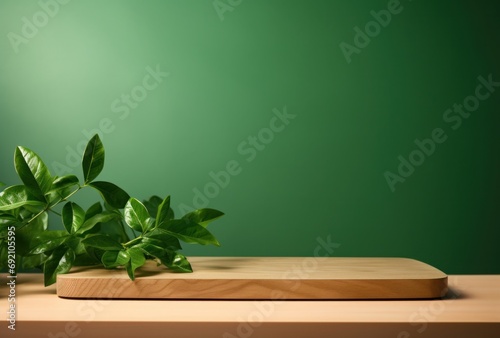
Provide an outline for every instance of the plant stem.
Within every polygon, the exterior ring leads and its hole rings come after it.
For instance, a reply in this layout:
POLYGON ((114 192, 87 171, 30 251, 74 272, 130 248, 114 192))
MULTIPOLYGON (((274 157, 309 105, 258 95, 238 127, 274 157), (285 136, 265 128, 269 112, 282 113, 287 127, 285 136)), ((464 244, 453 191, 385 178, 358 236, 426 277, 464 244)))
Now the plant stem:
POLYGON ((142 239, 142 235, 139 236, 133 239, 126 243, 121 244, 125 247, 127 247, 136 242, 142 239))

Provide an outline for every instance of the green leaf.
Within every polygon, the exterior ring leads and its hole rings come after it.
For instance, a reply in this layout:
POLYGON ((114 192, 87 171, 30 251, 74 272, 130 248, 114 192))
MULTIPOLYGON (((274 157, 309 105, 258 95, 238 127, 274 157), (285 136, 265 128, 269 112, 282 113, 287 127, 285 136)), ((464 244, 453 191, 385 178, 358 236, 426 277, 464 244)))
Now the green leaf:
POLYGON ((51 187, 50 191, 46 194, 46 198, 48 202, 52 205, 56 204, 62 200, 65 200, 69 196, 75 191, 74 187, 79 185, 79 181, 77 177, 73 175, 66 175, 68 176, 59 177, 54 180, 51 187))
POLYGON ((106 268, 113 268, 126 265, 129 262, 130 258, 129 253, 124 250, 120 250, 118 251, 107 251, 102 255, 102 259, 101 260, 103 264, 106 268))
POLYGON ((148 199, 150 200, 144 200, 143 203, 147 209, 151 217, 156 217, 159 205, 161 204, 163 200, 159 197, 155 195, 152 196, 148 199))
POLYGON ((130 197, 126 192, 114 184, 109 182, 101 181, 96 181, 98 182, 93 182, 88 185, 99 191, 105 201, 114 208, 123 209, 130 197))
POLYGON ((172 260, 168 262, 164 263, 167 267, 175 272, 179 272, 188 273, 193 271, 191 266, 189 262, 185 256, 179 253, 175 253, 175 254, 172 260))
POLYGON ((211 222, 223 216, 225 214, 219 210, 207 208, 202 208, 204 209, 198 209, 188 213, 181 218, 187 220, 200 224, 204 227, 205 227, 211 222))
POLYGON ((217 246, 221 246, 220 245, 216 238, 204 227, 194 222, 188 220, 182 219, 177 220, 172 220, 168 222, 160 224, 156 230, 167 233, 178 238, 183 241, 187 243, 195 243, 203 245, 212 244, 217 246))
POLYGON ((33 255, 42 253, 47 252, 53 250, 63 244, 69 237, 66 231, 60 230, 61 231, 54 230, 56 231, 48 231, 44 232, 37 236, 33 238, 32 244, 34 245, 29 251, 28 255, 33 255))
POLYGON ((127 272, 131 280, 135 280, 135 270, 143 265, 146 261, 143 251, 140 248, 134 247, 127 249, 127 253, 128 253, 130 257, 130 261, 126 266, 127 272))
POLYGON ((0 181, 0 188, 6 186, 6 184, 5 183, 0 181))
POLYGON ((57 274, 63 274, 69 271, 71 268, 75 259, 75 254, 72 249, 68 248, 64 246, 59 246, 61 247, 56 248, 46 261, 45 260, 44 267, 44 281, 45 287, 55 283, 57 274))
POLYGON ((123 246, 118 242, 111 237, 107 235, 97 234, 98 235, 93 235, 86 238, 81 242, 85 245, 93 247, 104 250, 122 250, 123 246))
POLYGON ((85 211, 77 204, 73 202, 69 202, 64 205, 62 212, 62 218, 63 224, 68 232, 68 233, 72 234, 77 232, 84 223, 85 215, 85 211))
POLYGON ((27 190, 25 186, 21 185, 14 185, 16 186, 11 186, 0 192, 0 211, 4 211, 9 210, 16 209, 20 207, 29 205, 36 206, 43 206, 46 204, 38 200, 27 190))
POLYGON ((124 219, 127 224, 133 229, 137 231, 144 232, 148 229, 150 220, 149 214, 145 206, 141 202, 134 198, 130 198, 126 204, 124 210, 124 219))
POLYGON ((102 170, 104 166, 104 162, 105 154, 103 145, 97 133, 89 141, 86 147, 83 157, 82 161, 82 165, 84 177, 84 183, 87 184, 91 182, 99 175, 102 170))
POLYGON ((101 223, 109 222, 110 221, 118 218, 119 217, 116 213, 112 212, 104 211, 104 212, 97 214, 86 220, 83 224, 76 232, 77 234, 81 234, 93 228, 96 224, 101 223))
POLYGON ((152 244, 157 246, 175 251, 177 250, 181 250, 182 248, 179 242, 178 238, 175 237, 169 234, 164 232, 160 229, 156 229, 150 232, 143 236, 142 242, 152 244))
MULTIPOLYGON (((40 236, 48 236, 44 234, 47 233, 48 225, 48 212, 43 212, 26 226, 16 229, 16 253, 22 256, 27 256, 30 250, 47 239, 48 238, 39 239, 40 236)), ((49 239, 51 239, 62 234, 51 234, 49 239)))
POLYGON ((103 210, 102 206, 100 202, 97 202, 95 203, 89 207, 85 213, 85 220, 87 220, 92 217, 102 212, 103 210))
POLYGON ((52 183, 52 177, 46 166, 37 154, 27 148, 18 146, 15 151, 14 162, 16 171, 24 184, 31 193, 40 201, 46 201, 44 195, 50 190, 52 183))
POLYGON ((159 206, 157 211, 155 227, 159 225, 159 224, 170 220, 173 219, 173 212, 171 208, 170 207, 170 196, 167 196, 162 202, 159 206))

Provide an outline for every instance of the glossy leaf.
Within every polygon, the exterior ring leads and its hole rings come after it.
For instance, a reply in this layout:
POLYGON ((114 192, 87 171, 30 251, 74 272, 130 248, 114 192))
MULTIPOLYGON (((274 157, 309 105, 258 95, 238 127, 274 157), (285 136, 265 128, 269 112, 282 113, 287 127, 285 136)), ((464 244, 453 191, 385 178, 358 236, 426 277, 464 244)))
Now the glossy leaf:
POLYGON ((47 231, 42 233, 34 238, 32 242, 34 246, 28 251, 30 255, 38 254, 50 251, 60 246, 67 240, 69 236, 66 231, 47 231))
POLYGON ((37 245, 48 239, 52 239, 60 236, 64 232, 49 235, 49 238, 45 238, 39 239, 40 236, 46 236, 47 231, 48 227, 48 213, 44 212, 37 217, 33 220, 26 227, 16 229, 16 254, 24 256, 28 255, 31 248, 33 248, 37 245))
POLYGON ((144 233, 149 226, 150 219, 149 214, 145 206, 141 202, 134 198, 130 198, 130 199, 125 206, 124 211, 124 219, 127 225, 128 225, 133 229, 144 233))
POLYGON ((165 232, 160 229, 156 229, 150 232, 149 232, 143 237, 142 241, 146 243, 152 244, 160 247, 172 250, 181 250, 182 248, 179 242, 178 238, 175 237, 165 232))
POLYGON ((0 192, 0 210, 4 210, 3 211, 15 209, 28 205, 39 206, 43 206, 46 204, 38 200, 27 190, 25 186, 21 185, 14 185, 16 186, 11 186, 0 192))
POLYGON ((83 224, 85 219, 85 212, 78 204, 71 202, 67 202, 64 206, 62 210, 62 218, 63 224, 68 232, 72 234, 77 232, 83 224))
POLYGON ((86 238, 82 241, 83 245, 94 247, 103 250, 121 250, 123 249, 122 245, 111 237, 107 235, 99 234, 95 235, 93 235, 86 238))
POLYGON ((95 203, 89 207, 85 213, 85 220, 87 220, 92 217, 102 212, 103 210, 102 206, 100 202, 97 202, 95 203))
POLYGON ((69 271, 71 268, 75 259, 75 254, 72 249, 63 246, 56 248, 44 263, 44 282, 45 286, 47 286, 55 283, 57 274, 63 274, 69 271))
POLYGON ((89 141, 87 145, 83 156, 82 165, 84 177, 84 183, 87 184, 91 182, 99 175, 102 170, 104 166, 104 162, 105 154, 104 147, 97 133, 89 141))
POLYGON ((216 239, 207 229, 200 225, 194 222, 188 220, 182 219, 177 220, 172 220, 168 222, 160 224, 157 230, 164 232, 176 237, 181 240, 187 243, 195 243, 203 245, 212 244, 218 246, 220 246, 219 242, 216 239))
POLYGON ((50 190, 52 183, 52 177, 46 166, 37 154, 27 148, 19 146, 15 149, 14 162, 16 171, 24 184, 31 193, 40 201, 45 201, 44 195, 50 190))
POLYGON ((164 263, 167 267, 175 272, 179 272, 188 273, 193 271, 193 270, 187 258, 183 255, 179 253, 175 253, 175 254, 172 260, 168 262, 164 263))
POLYGON ((122 209, 128 201, 130 197, 126 192, 114 184, 109 182, 101 181, 96 181, 98 182, 93 182, 88 185, 99 191, 104 200, 110 205, 115 208, 122 209))
POLYGON ((155 226, 158 226, 160 224, 170 220, 173 219, 173 213, 171 208, 170 207, 170 196, 167 196, 162 202, 159 206, 157 211, 156 220, 155 226))
POLYGON ((95 215, 85 221, 82 225, 76 232, 76 233, 81 234, 93 228, 96 224, 108 222, 117 218, 118 216, 117 214, 112 212, 105 211, 103 212, 95 215))
POLYGON ((103 264, 106 268, 113 268, 126 265, 129 262, 130 258, 129 254, 124 250, 119 250, 121 251, 107 251, 102 255, 102 259, 101 260, 103 264))
POLYGON ((151 217, 156 217, 158 210, 159 205, 164 201, 159 197, 155 195, 152 196, 148 199, 150 200, 144 200, 143 203, 144 205, 147 209, 151 217))
POLYGON ((73 193, 76 189, 75 187, 79 185, 79 179, 74 175, 66 175, 68 176, 59 177, 54 180, 51 188, 49 192, 45 196, 47 201, 52 205, 54 205, 63 200, 64 200, 73 193))
POLYGON ((223 216, 225 214, 219 210, 207 208, 202 208, 204 209, 198 209, 188 213, 181 218, 187 220, 200 224, 204 227, 205 227, 211 222, 223 216))
POLYGON ((129 262, 126 266, 127 272, 131 280, 135 280, 135 270, 145 264, 146 259, 145 259, 143 251, 140 248, 134 247, 131 248, 127 249, 127 253, 128 253, 130 257, 130 261, 129 262))

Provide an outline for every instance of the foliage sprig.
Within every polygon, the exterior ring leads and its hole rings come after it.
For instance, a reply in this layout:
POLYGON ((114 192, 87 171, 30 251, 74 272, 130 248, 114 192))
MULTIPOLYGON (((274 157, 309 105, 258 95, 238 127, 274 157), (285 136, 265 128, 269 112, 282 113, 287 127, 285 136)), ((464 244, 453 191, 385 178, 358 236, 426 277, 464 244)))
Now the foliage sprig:
POLYGON ((153 196, 141 202, 113 183, 105 181, 96 181, 104 166, 105 149, 97 133, 89 141, 82 157, 83 183, 76 175, 53 176, 39 156, 29 148, 18 146, 14 151, 14 167, 23 184, 7 186, 0 181, 0 265, 0 269, 15 273, 9 261, 8 247, 12 240, 9 235, 15 230, 16 265, 21 269, 38 268, 43 269, 45 286, 55 283, 57 274, 67 273, 74 266, 93 265, 111 269, 121 267, 125 268, 131 280, 135 280, 135 270, 144 265, 147 260, 154 260, 175 272, 192 272, 192 268, 187 258, 179 252, 182 248, 180 242, 220 246, 219 242, 207 228, 208 224, 224 214, 220 211, 208 208, 198 209, 176 218, 170 204, 170 196, 163 198, 153 196), (103 199, 85 209, 70 199, 81 190, 89 188, 95 189, 103 199), (61 220, 63 230, 50 230, 48 212, 56 214, 61 220))

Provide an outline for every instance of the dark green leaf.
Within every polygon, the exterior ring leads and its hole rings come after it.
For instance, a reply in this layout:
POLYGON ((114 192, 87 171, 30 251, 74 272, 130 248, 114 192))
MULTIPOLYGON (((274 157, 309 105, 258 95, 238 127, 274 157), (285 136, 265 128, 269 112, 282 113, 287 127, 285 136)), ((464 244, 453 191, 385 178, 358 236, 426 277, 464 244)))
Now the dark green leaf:
POLYGON ((134 198, 130 198, 126 204, 124 210, 124 219, 127 224, 133 229, 137 231, 144 232, 148 229, 150 220, 149 214, 145 206, 141 202, 134 198))
POLYGON ((52 183, 52 177, 46 166, 37 154, 25 147, 17 147, 15 151, 14 162, 16 171, 26 187, 39 201, 46 201, 44 195, 50 190, 52 183))
POLYGON ((85 220, 87 220, 92 217, 102 212, 103 211, 102 206, 100 202, 96 202, 88 208, 85 214, 85 220))
POLYGON ((77 204, 73 202, 69 202, 64 205, 62 212, 62 220, 65 227, 68 232, 72 234, 79 230, 84 222, 85 216, 85 211, 77 204))
POLYGON ((211 222, 223 216, 225 214, 220 211, 213 209, 207 208, 203 208, 205 209, 198 209, 188 213, 181 218, 187 220, 200 224, 204 227, 205 227, 211 222))
POLYGON ((29 254, 32 255, 38 254, 50 251, 62 245, 69 237, 66 231, 59 231, 47 231, 33 238, 32 244, 35 245, 29 250, 29 254))
POLYGON ((52 205, 56 204, 62 200, 65 200, 69 196, 77 189, 74 187, 79 185, 78 178, 74 175, 68 175, 61 177, 57 178, 53 181, 52 186, 49 192, 45 196, 48 202, 52 205))
POLYGON ((9 210, 16 209, 20 207, 28 205, 39 206, 43 206, 46 204, 38 200, 27 190, 25 186, 21 185, 14 185, 16 186, 11 186, 0 192, 0 210, 9 210))
POLYGON ((114 208, 123 209, 130 197, 126 192, 114 184, 109 182, 97 181, 98 182, 93 182, 88 185, 99 191, 105 201, 114 208))
POLYGON ((104 162, 105 154, 103 145, 97 133, 89 141, 86 147, 83 157, 82 164, 85 185, 94 180, 100 173, 104 166, 104 162))
POLYGON ((143 242, 152 244, 157 246, 175 251, 177 250, 181 250, 182 248, 179 242, 178 238, 175 237, 165 232, 160 229, 156 229, 152 231, 147 233, 143 238, 143 242))
POLYGON ((143 203, 144 205, 147 209, 151 217, 156 217, 159 205, 162 203, 162 199, 159 197, 155 195, 153 196, 151 196, 149 200, 144 200, 143 203))
POLYGON ((86 238, 82 241, 83 244, 87 246, 91 246, 99 249, 106 250, 119 250, 123 249, 122 245, 111 237, 107 235, 97 234, 98 235, 93 235, 86 238))
POLYGON ((71 268, 75 259, 75 254, 72 249, 68 248, 64 246, 60 246, 52 252, 49 258, 45 261, 44 266, 44 282, 45 286, 47 286, 55 283, 57 274, 63 274, 69 271, 71 268))
POLYGON ((43 266, 43 264, 47 259, 48 257, 44 254, 39 254, 37 255, 27 256, 21 258, 21 265, 22 269, 30 269, 43 266))
POLYGON ((170 220, 173 219, 173 213, 171 208, 170 207, 170 196, 167 196, 162 202, 159 206, 158 209, 156 217, 156 221, 155 226, 158 226, 159 224, 170 220))
MULTIPOLYGON (((46 211, 37 217, 33 220, 27 225, 22 228, 16 230, 16 253, 20 255, 25 256, 29 254, 30 249, 41 243, 41 242, 47 238, 39 239, 38 238, 46 233, 48 228, 48 215, 46 211)), ((51 234, 49 239, 54 238, 61 234, 51 234)))
POLYGON ((4 187, 5 186, 7 185, 5 183, 0 181, 0 188, 4 187))
POLYGON ((165 223, 160 224, 156 230, 167 233, 178 238, 183 241, 187 243, 195 243, 203 245, 212 244, 217 246, 221 246, 220 245, 216 238, 204 227, 194 222, 183 219, 178 220, 172 220, 165 223))
POLYGON ((130 258, 129 254, 125 251, 123 250, 119 250, 121 251, 107 251, 102 255, 102 259, 101 260, 103 264, 106 268, 113 268, 126 265, 129 262, 130 258))
POLYGON ((105 211, 103 212, 95 215, 90 218, 84 222, 82 226, 76 231, 77 234, 81 234, 93 228, 96 224, 108 222, 112 220, 117 219, 118 215, 117 214, 112 212, 105 211))
POLYGON ((127 249, 127 253, 128 253, 130 257, 130 261, 129 262, 126 266, 127 272, 131 280, 135 280, 135 270, 139 267, 141 267, 145 262, 146 260, 143 252, 140 248, 134 247, 127 249))

